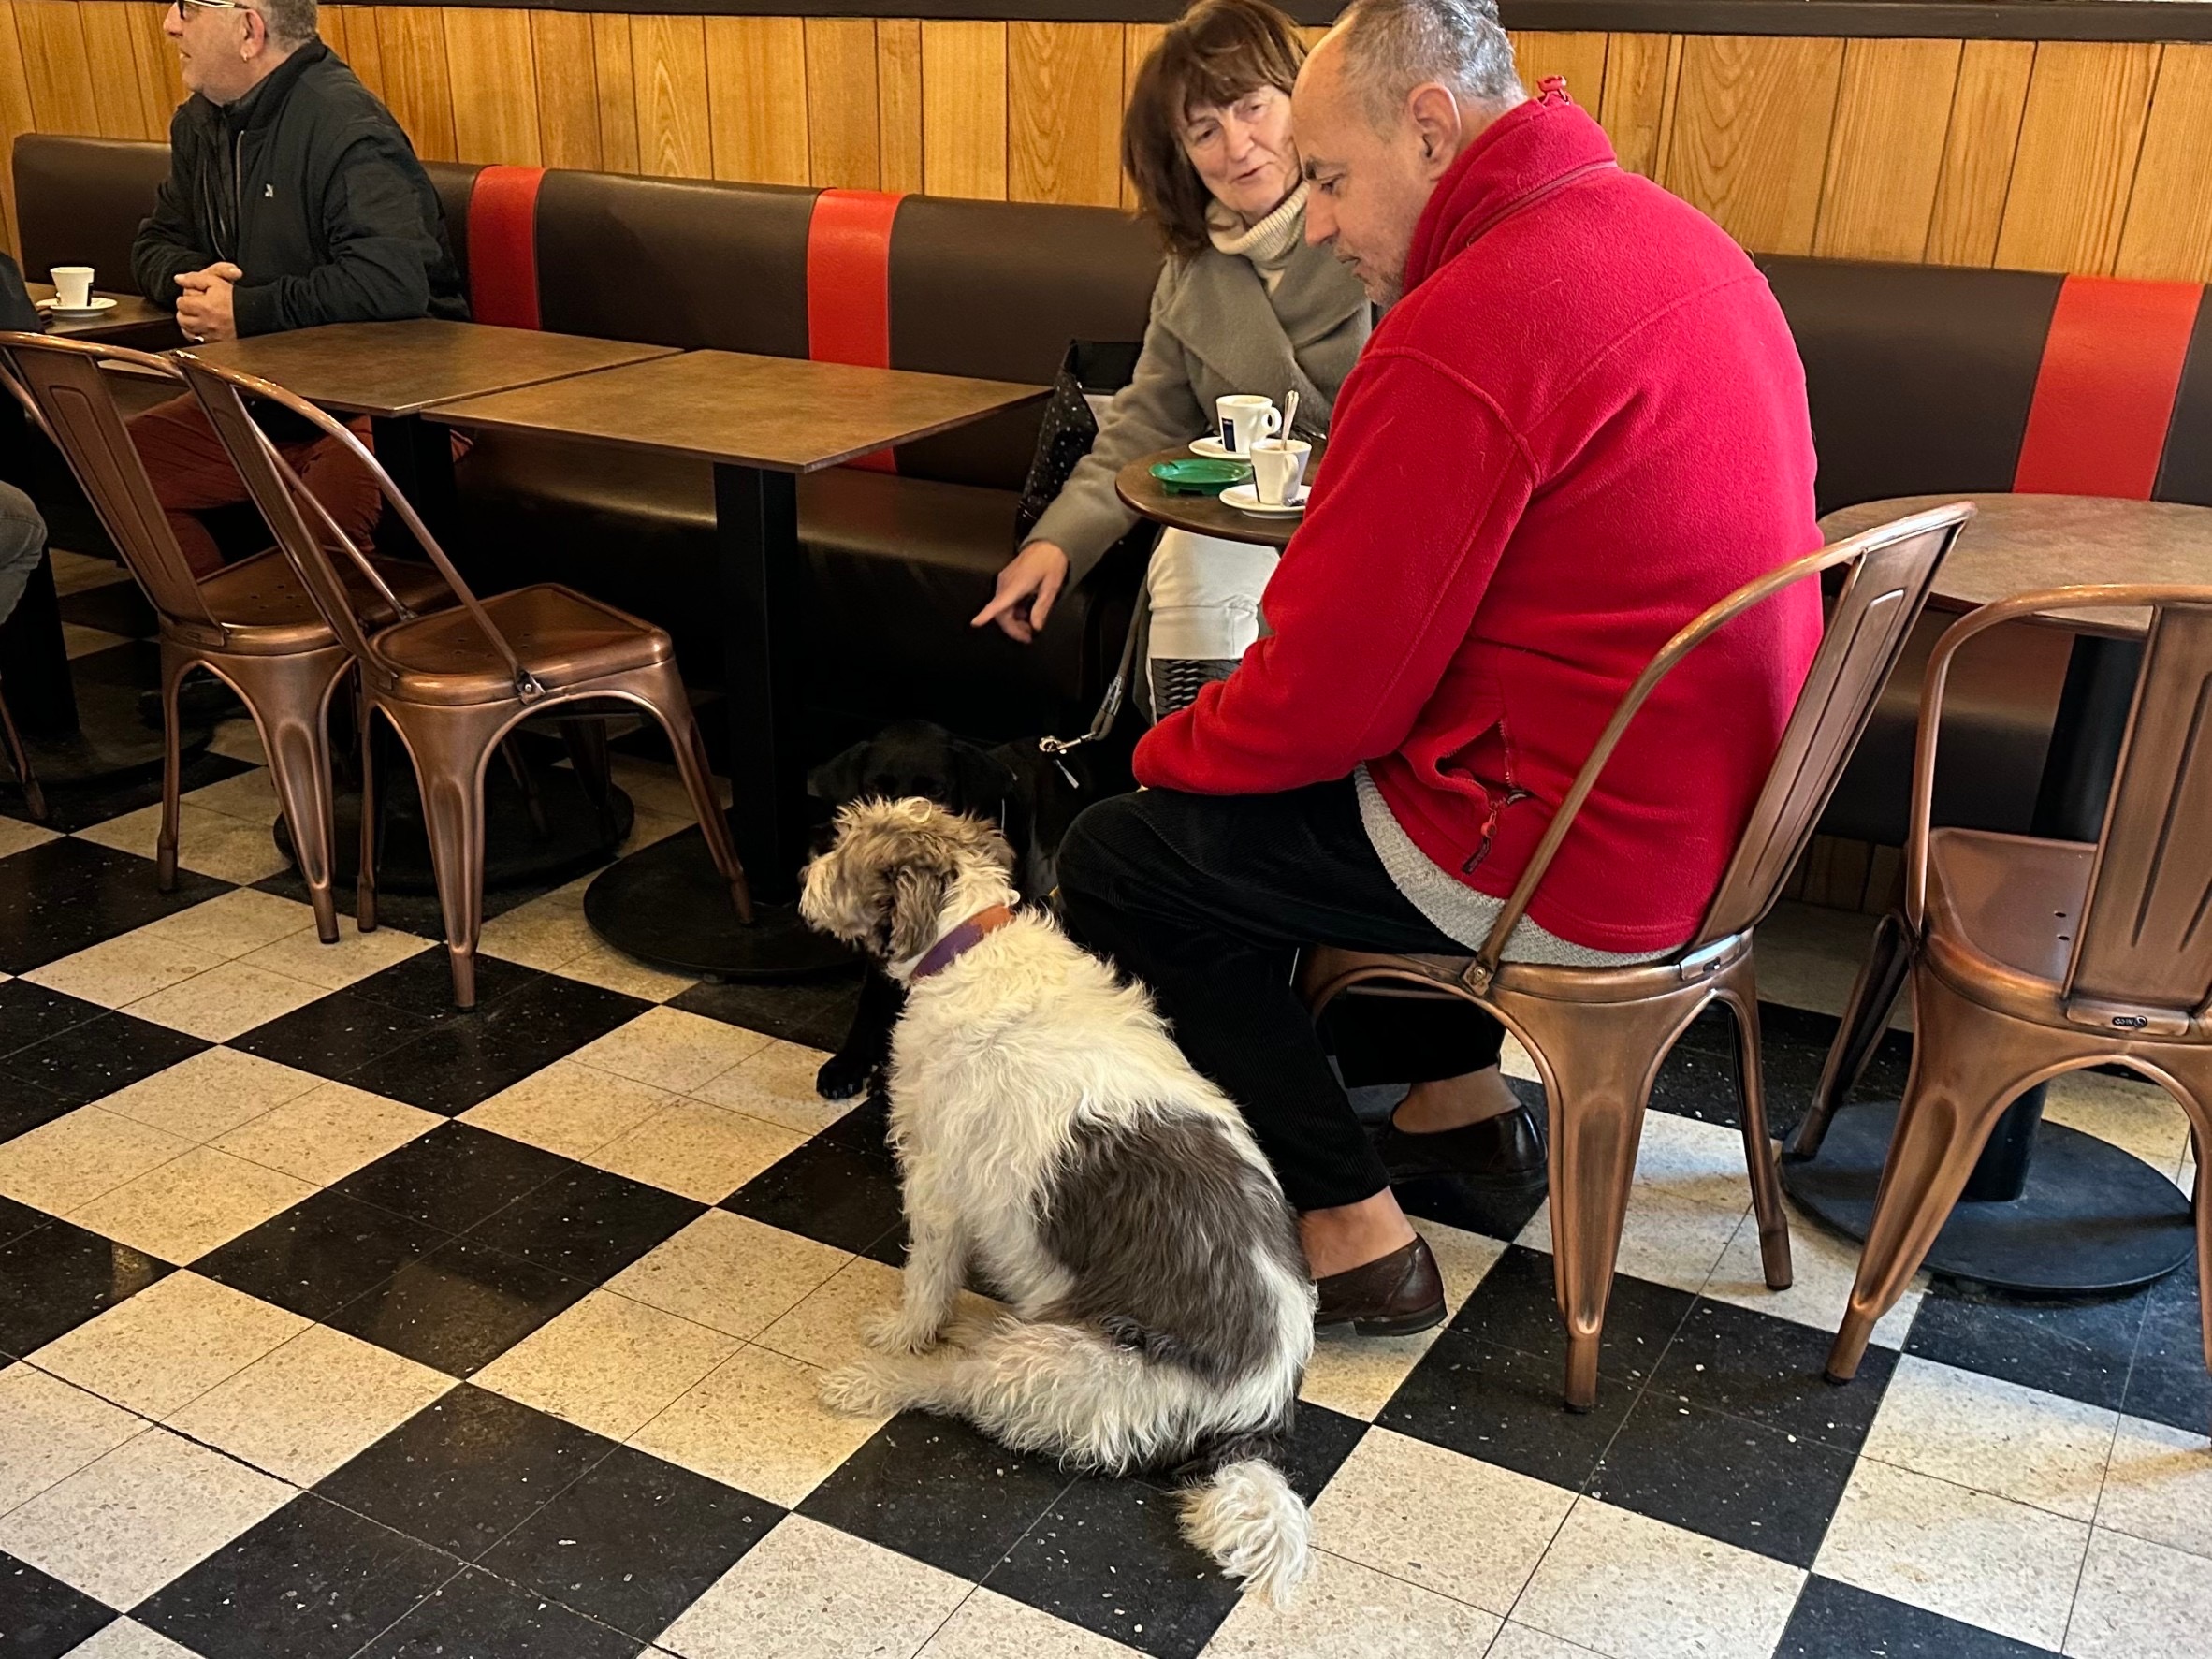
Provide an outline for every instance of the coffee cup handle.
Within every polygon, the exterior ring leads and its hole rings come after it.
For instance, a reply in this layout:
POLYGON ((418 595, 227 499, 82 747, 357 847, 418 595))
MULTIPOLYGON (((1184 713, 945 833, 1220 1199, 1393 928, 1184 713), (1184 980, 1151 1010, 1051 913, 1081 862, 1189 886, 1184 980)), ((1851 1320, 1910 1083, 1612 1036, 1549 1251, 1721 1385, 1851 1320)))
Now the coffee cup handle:
POLYGON ((1273 436, 1281 430, 1281 412, 1270 404, 1261 412, 1264 416, 1264 429, 1263 435, 1273 436))

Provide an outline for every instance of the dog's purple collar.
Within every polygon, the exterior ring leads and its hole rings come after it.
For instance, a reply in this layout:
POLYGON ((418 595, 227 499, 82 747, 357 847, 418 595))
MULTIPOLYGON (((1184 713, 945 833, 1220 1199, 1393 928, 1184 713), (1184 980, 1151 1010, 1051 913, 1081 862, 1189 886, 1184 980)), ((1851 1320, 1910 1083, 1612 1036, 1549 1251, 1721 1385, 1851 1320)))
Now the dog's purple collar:
POLYGON ((1013 919, 1013 910, 1003 903, 990 907, 963 922, 941 939, 922 957, 910 976, 910 982, 920 981, 941 971, 991 933, 1005 925, 1013 919))

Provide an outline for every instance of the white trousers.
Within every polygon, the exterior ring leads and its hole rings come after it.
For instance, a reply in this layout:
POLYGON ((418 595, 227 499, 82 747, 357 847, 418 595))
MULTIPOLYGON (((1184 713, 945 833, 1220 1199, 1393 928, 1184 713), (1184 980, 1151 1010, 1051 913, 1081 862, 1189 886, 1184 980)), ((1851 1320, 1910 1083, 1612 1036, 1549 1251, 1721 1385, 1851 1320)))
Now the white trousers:
POLYGON ((1152 660, 1235 662, 1260 634, 1260 598, 1280 555, 1272 547, 1198 535, 1175 528, 1163 531, 1148 564, 1146 582, 1150 611, 1148 658, 1152 660))

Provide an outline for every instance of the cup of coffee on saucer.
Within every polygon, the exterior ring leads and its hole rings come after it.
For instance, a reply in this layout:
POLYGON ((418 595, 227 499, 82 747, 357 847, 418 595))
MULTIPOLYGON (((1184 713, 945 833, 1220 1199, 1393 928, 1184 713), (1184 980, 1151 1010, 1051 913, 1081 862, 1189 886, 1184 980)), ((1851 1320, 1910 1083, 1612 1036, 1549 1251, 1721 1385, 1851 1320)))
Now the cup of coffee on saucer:
POLYGON ((1301 439, 1269 438, 1259 439, 1250 445, 1249 458, 1253 468, 1255 491, 1259 503, 1276 507, 1294 503, 1299 500, 1301 485, 1311 456, 1312 444, 1301 439))
POLYGON ((87 266, 60 266, 51 268, 51 276, 55 291, 54 306, 63 311, 83 312, 92 309, 92 291, 95 274, 94 268, 87 266))
POLYGON ((1273 435, 1281 429, 1281 415, 1268 397, 1256 394, 1235 394, 1215 399, 1218 441, 1223 453, 1238 458, 1247 458, 1256 442, 1273 435))

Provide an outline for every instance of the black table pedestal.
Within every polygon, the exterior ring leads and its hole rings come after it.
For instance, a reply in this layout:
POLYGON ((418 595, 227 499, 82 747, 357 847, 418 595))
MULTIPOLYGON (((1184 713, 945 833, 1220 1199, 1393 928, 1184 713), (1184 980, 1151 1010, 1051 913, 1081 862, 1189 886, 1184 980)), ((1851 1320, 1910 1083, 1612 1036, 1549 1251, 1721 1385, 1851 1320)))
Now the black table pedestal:
MULTIPOLYGON (((2100 1138, 2043 1122, 2045 1090, 2040 1085, 2023 1092, 1998 1120, 1957 1204, 1926 1261, 1929 1270, 1962 1280, 2023 1293, 2058 1295, 2119 1291, 2153 1282, 2190 1261, 2194 1248, 2190 1201, 2158 1170, 2100 1138)), ((2074 641, 2032 817, 2031 834, 2051 838, 2093 842, 2100 835, 2142 659, 2140 644, 2084 635, 2074 641)), ((1889 1101, 1846 1105, 1836 1113, 1815 1158, 1782 1162, 1783 1186, 1802 1208, 1847 1237, 1864 1239, 1899 1103, 1889 1101)))
POLYGON ((770 982, 804 978, 849 967, 854 958, 843 947, 808 928, 794 911, 797 872, 808 850, 808 817, 803 739, 807 582, 798 543, 795 477, 790 473, 721 463, 715 470, 728 734, 727 765, 735 799, 727 818, 755 901, 753 924, 740 924, 696 827, 624 858, 604 871, 586 892, 586 920, 603 938, 634 958, 669 970, 715 979, 770 982))

